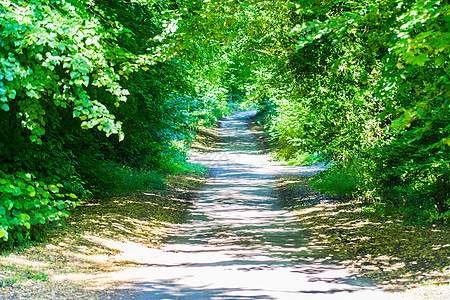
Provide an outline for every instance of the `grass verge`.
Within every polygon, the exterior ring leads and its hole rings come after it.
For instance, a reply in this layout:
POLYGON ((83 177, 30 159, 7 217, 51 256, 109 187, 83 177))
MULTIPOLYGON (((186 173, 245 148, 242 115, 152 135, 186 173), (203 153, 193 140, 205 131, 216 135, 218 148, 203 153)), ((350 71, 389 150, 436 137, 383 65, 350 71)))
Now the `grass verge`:
POLYGON ((128 251, 127 247, 159 247, 168 237, 176 232, 177 224, 181 224, 186 216, 186 211, 192 203, 195 193, 204 182, 204 176, 197 174, 180 174, 166 177, 165 182, 168 188, 164 190, 157 190, 133 192, 102 199, 92 199, 84 203, 66 220, 64 225, 59 225, 48 233, 43 241, 24 249, 17 249, 8 253, 3 253, 0 257, 0 299, 107 299, 114 296, 116 299, 121 297, 104 290, 86 290, 86 281, 83 276, 121 270, 121 269, 136 265, 123 254, 128 251))
POLYGON ((345 265, 356 270, 356 275, 371 283, 384 286, 391 290, 402 290, 425 284, 449 284, 450 278, 450 230, 446 227, 434 225, 420 226, 408 226, 399 221, 386 219, 361 203, 343 198, 334 198, 323 195, 310 187, 308 178, 300 176, 289 176, 278 178, 277 195, 287 208, 296 212, 300 223, 306 230, 311 238, 311 243, 319 246, 319 252, 331 262, 345 265))

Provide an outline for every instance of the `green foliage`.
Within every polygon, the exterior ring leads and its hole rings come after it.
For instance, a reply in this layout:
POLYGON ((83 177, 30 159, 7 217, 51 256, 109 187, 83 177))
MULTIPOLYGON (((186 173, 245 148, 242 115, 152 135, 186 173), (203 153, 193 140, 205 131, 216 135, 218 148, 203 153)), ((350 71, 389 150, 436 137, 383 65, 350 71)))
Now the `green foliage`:
POLYGON ((39 280, 46 281, 49 279, 49 275, 41 271, 37 272, 35 272, 29 269, 27 269, 26 272, 26 278, 29 279, 39 280))
POLYGON ((287 161, 287 165, 311 165, 322 162, 327 162, 328 158, 325 153, 318 152, 314 153, 301 152, 297 152, 292 158, 287 161))
POLYGON ((8 286, 20 281, 21 279, 21 277, 13 271, 15 266, 13 265, 14 266, 10 267, 7 268, 8 274, 1 274, 4 275, 0 277, 0 287, 3 287, 8 286))
POLYGON ((260 0, 244 1, 132 1, 20 0, 14 1, 0 0, 0 162, 3 190, 1 206, 5 211, 2 238, 9 243, 19 242, 35 235, 32 206, 16 216, 9 208, 8 200, 23 206, 36 196, 49 201, 43 212, 45 224, 67 215, 67 210, 51 203, 76 203, 69 195, 82 199, 92 192, 104 194, 134 189, 161 188, 161 174, 190 171, 186 153, 198 126, 212 126, 219 118, 247 104, 247 108, 258 104, 260 118, 278 144, 278 158, 297 162, 324 159, 333 161, 333 169, 324 174, 320 184, 336 193, 357 195, 370 203, 383 203, 402 208, 413 219, 448 220, 449 200, 448 196, 450 133, 449 120, 448 19, 449 5, 438 0, 421 0, 401 2, 393 0, 369 0, 364 2, 326 1, 269 2, 260 0), (20 174, 33 174, 32 187, 44 189, 33 197, 18 187, 25 184, 20 174), (57 186, 62 192, 53 193, 44 186, 57 186), (12 193, 17 186, 22 192, 19 196, 12 193), (331 182, 325 183, 326 174, 331 182))
POLYGON ((123 63, 125 53, 116 47, 104 47, 116 38, 113 34, 98 29, 101 24, 94 18, 86 19, 81 10, 63 1, 50 1, 51 5, 46 5, 41 1, 37 0, 28 2, 20 1, 16 4, 6 1, 1 2, 1 18, 2 35, 0 39, 1 51, 0 66, 0 93, 2 94, 3 110, 9 111, 12 101, 16 102, 19 108, 17 115, 21 122, 31 133, 30 138, 31 142, 42 143, 41 138, 45 133, 45 123, 46 105, 51 102, 54 106, 72 110, 73 116, 81 120, 81 126, 87 128, 97 127, 108 135, 115 134, 123 135, 120 122, 116 122, 106 106, 91 95, 88 91, 88 87, 104 90, 111 95, 117 106, 130 93, 119 85, 120 76, 113 67, 123 63))
POLYGON ((115 162, 111 161, 107 162, 103 162, 96 160, 89 160, 83 159, 81 167, 84 172, 82 176, 87 179, 85 186, 92 192, 94 197, 104 198, 113 194, 127 192, 136 190, 157 189, 164 189, 163 175, 159 172, 153 171, 148 171, 127 166, 122 166, 115 162))
POLYGON ((93 194, 102 197, 109 194, 137 189, 163 189, 163 174, 199 170, 186 162, 186 151, 199 125, 212 125, 231 110, 227 101, 230 91, 240 94, 238 101, 242 101, 246 73, 238 71, 243 64, 215 44, 208 47, 199 42, 189 43, 187 36, 193 33, 200 39, 202 34, 211 34, 191 31, 202 21, 195 9, 203 9, 193 2, 185 2, 186 6, 168 1, 127 1, 24 0, 12 1, 0 0, 0 125, 0 170, 2 186, 0 206, 2 246, 17 244, 38 236, 40 226, 59 221, 78 200, 93 194), (26 186, 19 174, 32 174, 33 180, 26 186), (24 193, 28 186, 33 186, 36 194, 24 193), (49 187, 57 186, 60 191, 54 193, 49 187))
MULTIPOLYGON (((308 153, 321 153, 334 164, 332 169, 319 175, 315 181, 317 187, 332 194, 353 195, 369 203, 385 204, 389 207, 401 210, 407 220, 414 222, 445 220, 450 206, 448 165, 449 150, 449 92, 448 46, 449 34, 448 19, 449 5, 440 1, 407 1, 382 0, 361 2, 323 1, 319 6, 315 2, 301 1, 291 5, 292 13, 286 23, 292 24, 289 32, 279 31, 278 39, 282 45, 295 45, 295 49, 284 46, 286 58, 280 57, 276 68, 271 71, 272 77, 277 79, 278 84, 272 79, 271 96, 278 107, 268 122, 273 137, 278 143, 277 157, 288 160, 306 157, 308 153)), ((272 25, 282 28, 275 19, 272 25)))
POLYGON ((271 120, 272 122, 272 118, 276 115, 276 111, 277 105, 274 101, 265 94, 259 99, 258 104, 258 111, 256 116, 257 116, 258 121, 265 129, 269 129, 272 125, 271 120))
POLYGON ((403 208, 406 213, 406 217, 412 221, 445 220, 446 213, 449 209, 450 165, 448 158, 450 154, 449 147, 428 149, 430 143, 437 142, 441 137, 433 131, 427 131, 423 136, 423 140, 414 140, 415 132, 411 129, 398 134, 373 151, 370 157, 375 163, 375 167, 368 172, 370 179, 367 183, 367 188, 373 191, 377 197, 397 207, 403 208))
POLYGON ((46 281, 49 279, 49 275, 41 271, 35 272, 37 271, 32 270, 29 266, 25 268, 20 268, 13 264, 12 266, 3 267, 4 273, 0 275, 0 287, 10 286, 25 279, 30 279, 46 281))
POLYGON ((335 166, 325 171, 320 173, 314 177, 311 181, 313 187, 320 191, 325 193, 329 195, 340 197, 352 197, 357 193, 360 186, 363 180, 359 166, 355 164, 345 165, 335 166))
POLYGON ((39 236, 44 225, 61 220, 61 218, 68 216, 67 209, 75 207, 79 202, 76 195, 72 193, 63 193, 64 186, 59 183, 48 183, 40 181, 36 181, 34 174, 19 172, 11 176, 0 171, 0 238, 9 245, 16 243, 23 243, 27 241, 31 238, 35 238, 39 236))

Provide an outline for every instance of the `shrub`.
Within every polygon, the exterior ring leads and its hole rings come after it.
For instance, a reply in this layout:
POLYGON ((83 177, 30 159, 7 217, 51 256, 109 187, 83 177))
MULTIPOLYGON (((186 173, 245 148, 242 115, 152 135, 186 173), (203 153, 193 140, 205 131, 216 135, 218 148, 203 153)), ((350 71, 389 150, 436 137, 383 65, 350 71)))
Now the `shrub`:
POLYGON ((17 244, 26 242, 30 239, 39 237, 44 226, 57 221, 69 215, 68 208, 74 208, 79 202, 76 195, 72 193, 64 194, 63 184, 37 180, 33 174, 20 172, 10 175, 0 171, 0 239, 4 242, 0 242, 0 248, 8 247, 17 244))

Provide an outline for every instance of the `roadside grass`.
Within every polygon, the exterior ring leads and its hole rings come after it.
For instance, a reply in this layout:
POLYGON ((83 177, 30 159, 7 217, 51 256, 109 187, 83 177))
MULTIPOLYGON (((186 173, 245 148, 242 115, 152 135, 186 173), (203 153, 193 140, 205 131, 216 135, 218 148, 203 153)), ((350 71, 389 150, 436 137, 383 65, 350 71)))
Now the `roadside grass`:
POLYGON ((73 293, 81 294, 84 288, 76 283, 85 283, 82 276, 110 272, 137 265, 122 254, 131 252, 140 247, 157 248, 171 235, 176 231, 177 225, 183 222, 197 190, 204 183, 204 176, 200 174, 179 174, 166 177, 167 190, 156 190, 132 192, 103 199, 91 199, 85 202, 62 224, 49 231, 43 241, 24 249, 16 249, 0 255, 0 299, 15 299, 26 296, 35 299, 50 299, 55 295, 52 291, 57 290, 61 298, 73 297, 73 293))
MULTIPOLYGON (((311 243, 318 252, 314 255, 328 262, 341 264, 353 270, 356 277, 393 291, 400 290, 424 290, 424 298, 428 290, 422 288, 428 285, 450 285, 450 230, 449 226, 424 224, 410 225, 398 220, 396 212, 383 207, 369 206, 355 200, 351 200, 352 189, 356 184, 352 177, 344 180, 340 177, 330 183, 321 180, 321 176, 317 176, 311 181, 311 177, 295 175, 277 177, 276 196, 285 207, 297 214, 299 223, 305 228, 305 232, 310 238, 311 243), (337 195, 347 194, 348 196, 331 196, 323 194, 313 187, 334 191, 335 188, 337 195), (332 188, 323 184, 335 184, 332 188)), ((253 133, 262 153, 273 153, 275 147, 254 118, 249 123, 249 128, 253 133)), ((407 297, 415 295, 407 294, 407 297)))
POLYGON ((258 118, 257 116, 253 116, 248 119, 247 128, 249 129, 253 136, 256 142, 261 153, 267 154, 273 152, 272 148, 276 147, 275 146, 275 145, 271 138, 269 134, 264 131, 265 130, 263 126, 258 122, 258 118))
POLYGON ((212 128, 200 127, 197 133, 197 136, 190 148, 191 149, 198 152, 211 152, 220 148, 221 140, 218 134, 218 132, 216 128, 212 128))
POLYGON ((450 284, 450 231, 448 227, 435 225, 409 226, 400 221, 380 216, 375 210, 349 198, 336 198, 328 197, 312 189, 307 177, 298 176, 278 177, 277 195, 287 208, 296 212, 300 223, 307 231, 311 239, 311 243, 319 246, 321 255, 330 262, 342 264, 355 270, 355 276, 360 277, 374 284, 386 286, 392 290, 401 290, 425 284, 450 284))

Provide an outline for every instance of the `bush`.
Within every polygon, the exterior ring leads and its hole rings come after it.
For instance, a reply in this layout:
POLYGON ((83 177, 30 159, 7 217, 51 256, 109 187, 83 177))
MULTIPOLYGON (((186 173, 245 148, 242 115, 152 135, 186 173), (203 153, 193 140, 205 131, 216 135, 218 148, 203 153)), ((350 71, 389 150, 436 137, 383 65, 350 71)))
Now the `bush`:
POLYGON ((353 196, 357 193, 364 181, 363 174, 362 176, 360 166, 353 162, 345 164, 336 165, 329 169, 325 171, 318 174, 311 179, 312 186, 318 190, 329 195, 340 197, 348 197, 353 196))
POLYGON ((59 183, 44 182, 36 179, 33 174, 20 172, 10 175, 0 171, 0 239, 4 242, 0 242, 0 248, 8 247, 26 242, 32 238, 38 238, 42 233, 42 228, 51 223, 56 222, 69 215, 68 209, 73 208, 79 203, 76 194, 70 193, 65 195, 63 185, 59 183))

